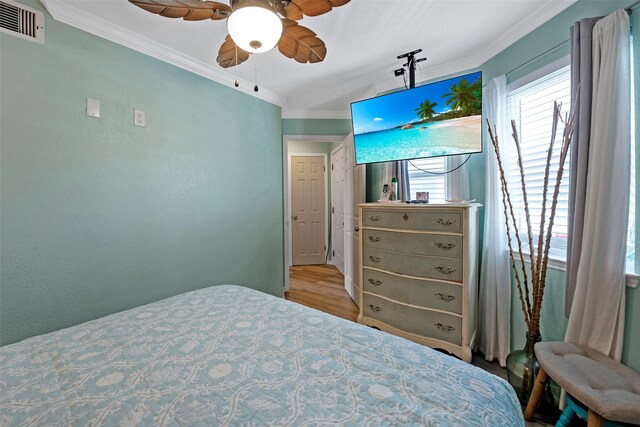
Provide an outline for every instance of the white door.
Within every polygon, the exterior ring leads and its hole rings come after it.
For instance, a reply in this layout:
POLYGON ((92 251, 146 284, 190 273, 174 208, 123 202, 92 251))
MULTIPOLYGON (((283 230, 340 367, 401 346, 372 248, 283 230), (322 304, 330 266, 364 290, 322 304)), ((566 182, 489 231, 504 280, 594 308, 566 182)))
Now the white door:
POLYGON ((326 259, 325 224, 325 156, 291 156, 291 179, 292 265, 324 264, 326 259))
POLYGON ((336 267, 341 273, 345 274, 344 251, 344 198, 345 184, 344 161, 345 157, 344 146, 340 146, 331 153, 331 190, 332 208, 331 212, 332 222, 332 256, 333 262, 336 267))
POLYGON ((365 165, 355 165, 355 157, 353 149, 353 135, 351 134, 344 140, 345 154, 345 195, 344 199, 345 203, 345 262, 346 266, 345 281, 345 288, 353 300, 359 305, 360 271, 359 246, 359 213, 358 204, 365 202, 365 165))

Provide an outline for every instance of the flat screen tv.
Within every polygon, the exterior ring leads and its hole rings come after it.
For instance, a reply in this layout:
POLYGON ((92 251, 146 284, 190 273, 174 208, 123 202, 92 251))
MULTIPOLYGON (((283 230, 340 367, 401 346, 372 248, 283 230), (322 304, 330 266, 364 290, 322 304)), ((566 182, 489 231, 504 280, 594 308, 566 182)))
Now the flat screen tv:
POLYGON ((402 91, 352 103, 351 107, 356 163, 361 164, 442 156, 477 153, 482 151, 481 118, 482 104, 481 100, 482 84, 481 72, 476 72, 402 91))

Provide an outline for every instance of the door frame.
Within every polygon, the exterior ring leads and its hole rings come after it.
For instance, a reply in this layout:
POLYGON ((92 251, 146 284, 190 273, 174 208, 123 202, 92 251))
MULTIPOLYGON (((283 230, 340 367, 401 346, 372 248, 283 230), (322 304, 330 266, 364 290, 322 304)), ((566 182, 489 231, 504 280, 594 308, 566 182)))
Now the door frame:
MULTIPOLYGON (((324 192, 324 205, 325 213, 324 228, 325 256, 325 260, 328 249, 328 237, 329 229, 328 224, 330 221, 327 217, 327 208, 329 205, 328 195, 329 191, 328 170, 328 153, 288 153, 288 165, 291 166, 291 159, 294 157, 324 157, 324 165, 323 178, 325 191, 324 192)), ((286 255, 288 259, 287 267, 292 265, 292 227, 288 227, 286 239, 288 243, 288 251, 286 255)), ((291 192, 289 191, 287 195, 287 209, 288 215, 286 219, 290 219, 291 213, 291 192)), ((291 189, 291 171, 288 167, 288 189, 291 189)))
MULTIPOLYGON (((345 159, 346 148, 343 142, 331 151, 331 163, 333 166, 333 159, 336 152, 341 149, 343 150, 343 159, 345 159)), ((346 184, 346 176, 343 176, 343 187, 342 191, 343 207, 342 213, 344 218, 345 203, 344 202, 345 198, 346 184)), ((339 237, 343 239, 343 252, 342 256, 343 262, 343 268, 346 271, 345 247, 344 242, 345 242, 344 225, 343 226, 343 235, 339 237)), ((333 251, 338 236, 335 236, 332 229, 332 233, 331 246, 330 250, 333 251)), ((330 217, 329 221, 330 227, 333 227, 333 213, 331 208, 330 212, 330 217)), ((332 187, 331 195, 332 197, 332 201, 335 194, 332 187)), ((344 174, 345 171, 343 162, 342 174, 344 174)), ((332 186, 333 182, 329 176, 330 180, 332 186)), ((333 203, 331 203, 331 206, 333 209, 333 203)), ((334 171, 332 168, 330 172, 334 171)))
MULTIPOLYGON (((283 292, 289 291, 289 267, 291 266, 292 254, 291 234, 290 219, 291 215, 290 198, 290 158, 289 147, 289 142, 343 142, 345 135, 283 135, 283 156, 282 160, 283 164, 283 205, 284 217, 283 215, 284 245, 283 269, 284 275, 283 292)), ((325 216, 325 230, 328 230, 328 224, 330 219, 325 216)), ((328 168, 325 166, 325 186, 328 178, 328 168)), ((313 153, 312 155, 319 155, 327 153, 313 153)), ((328 191, 325 191, 325 200, 328 196, 328 191)), ((295 155, 304 155, 301 153, 295 153, 295 155)), ((324 165, 327 166, 327 161, 324 165)), ((328 190, 326 185, 325 189, 328 190)))

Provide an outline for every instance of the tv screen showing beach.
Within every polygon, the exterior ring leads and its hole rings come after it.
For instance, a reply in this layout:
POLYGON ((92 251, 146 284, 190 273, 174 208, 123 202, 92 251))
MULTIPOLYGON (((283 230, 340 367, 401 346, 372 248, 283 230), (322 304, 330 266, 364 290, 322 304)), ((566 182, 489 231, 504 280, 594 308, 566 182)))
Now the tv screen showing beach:
POLYGON ((481 101, 482 83, 481 72, 477 72, 370 99, 352 103, 351 107, 356 160, 357 164, 475 153, 482 151, 481 121, 482 105, 481 101))

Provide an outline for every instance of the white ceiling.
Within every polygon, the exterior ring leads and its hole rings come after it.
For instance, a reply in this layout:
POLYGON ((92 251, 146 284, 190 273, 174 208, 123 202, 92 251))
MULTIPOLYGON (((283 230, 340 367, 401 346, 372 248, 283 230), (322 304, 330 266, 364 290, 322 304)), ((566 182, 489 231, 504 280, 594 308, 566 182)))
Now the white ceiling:
POLYGON ((219 67, 215 60, 217 52, 227 33, 225 21, 207 21, 191 22, 166 18, 143 11, 124 0, 41 0, 54 18, 231 86, 236 78, 241 78, 240 90, 253 95, 254 64, 258 71, 259 97, 283 106, 283 117, 307 117, 330 118, 348 117, 349 102, 403 86, 402 77, 394 77, 393 71, 405 62, 395 58, 400 54, 420 48, 427 61, 421 63, 417 75, 417 82, 476 67, 569 6, 577 0, 355 0, 320 17, 305 17, 300 23, 316 32, 327 45, 328 52, 324 62, 315 64, 300 64, 283 56, 275 49, 267 53, 255 55, 253 59, 236 67, 225 70, 219 67))

